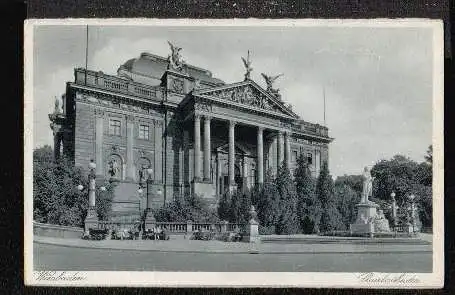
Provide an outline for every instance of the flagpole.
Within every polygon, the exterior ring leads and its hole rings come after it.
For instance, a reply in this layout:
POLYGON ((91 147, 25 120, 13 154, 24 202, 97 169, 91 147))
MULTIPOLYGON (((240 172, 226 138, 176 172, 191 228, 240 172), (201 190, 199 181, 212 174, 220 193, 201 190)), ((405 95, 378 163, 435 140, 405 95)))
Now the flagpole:
POLYGON ((326 101, 325 90, 325 86, 323 86, 323 104, 324 102, 323 111, 324 123, 324 127, 326 127, 326 101))
POLYGON ((88 62, 88 24, 86 27, 86 43, 85 60, 85 86, 87 83, 87 72, 88 68, 87 70, 88 62))

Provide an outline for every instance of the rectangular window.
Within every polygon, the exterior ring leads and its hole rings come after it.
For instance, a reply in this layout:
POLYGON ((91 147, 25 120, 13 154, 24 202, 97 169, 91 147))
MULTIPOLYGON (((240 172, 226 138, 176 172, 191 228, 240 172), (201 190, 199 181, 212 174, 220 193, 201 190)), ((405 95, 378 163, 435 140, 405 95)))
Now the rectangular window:
POLYGON ((147 125, 139 125, 139 139, 149 140, 149 126, 147 125))
POLYGON ((121 134, 121 121, 119 120, 114 119, 110 119, 109 122, 109 134, 112 135, 120 136, 121 134))
POLYGON ((307 153, 307 161, 309 165, 312 165, 313 163, 313 158, 311 153, 307 153))
POLYGON ((298 161, 297 160, 297 151, 293 151, 292 153, 292 157, 291 161, 294 162, 298 161))

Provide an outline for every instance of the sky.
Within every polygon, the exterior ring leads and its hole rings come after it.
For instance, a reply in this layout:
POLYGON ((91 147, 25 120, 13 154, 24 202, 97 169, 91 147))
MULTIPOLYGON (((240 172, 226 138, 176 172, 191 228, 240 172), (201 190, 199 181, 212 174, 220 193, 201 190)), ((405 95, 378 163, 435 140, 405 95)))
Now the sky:
MULTIPOLYGON (((329 136, 335 138, 329 148, 329 167, 332 175, 361 174, 364 166, 370 166, 382 159, 389 159, 397 154, 405 155, 419 162, 423 161, 425 153, 432 140, 432 29, 423 27, 332 27, 324 26, 300 27, 231 27, 201 26, 197 27, 105 26, 89 26, 88 51, 88 69, 115 75, 119 66, 129 59, 137 57, 144 51, 166 57, 169 53, 168 40, 183 48, 181 52, 187 63, 210 70, 214 76, 228 83, 243 81, 244 70, 241 58, 250 50, 253 70, 251 78, 265 88, 261 72, 272 75, 284 73, 275 83, 285 102, 293 104, 293 109, 303 120, 324 125, 324 91, 326 100, 326 124, 329 129, 329 136)), ((48 114, 53 112, 55 96, 60 96, 65 92, 66 82, 74 80, 74 68, 85 67, 86 26, 47 26, 41 25, 34 28, 33 67, 33 132, 35 148, 48 144, 52 146, 52 132, 49 126, 48 114)))

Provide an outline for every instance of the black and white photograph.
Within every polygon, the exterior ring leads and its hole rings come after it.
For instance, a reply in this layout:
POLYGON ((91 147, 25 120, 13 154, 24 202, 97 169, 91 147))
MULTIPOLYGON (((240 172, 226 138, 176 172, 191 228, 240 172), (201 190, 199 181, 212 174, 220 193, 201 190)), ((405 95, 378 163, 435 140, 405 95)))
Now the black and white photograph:
POLYGON ((443 152, 443 22, 426 20, 183 20, 55 20, 27 20, 25 26, 24 168, 25 176, 25 281, 29 285, 114 286, 270 286, 390 288, 442 287, 444 279, 443 152))

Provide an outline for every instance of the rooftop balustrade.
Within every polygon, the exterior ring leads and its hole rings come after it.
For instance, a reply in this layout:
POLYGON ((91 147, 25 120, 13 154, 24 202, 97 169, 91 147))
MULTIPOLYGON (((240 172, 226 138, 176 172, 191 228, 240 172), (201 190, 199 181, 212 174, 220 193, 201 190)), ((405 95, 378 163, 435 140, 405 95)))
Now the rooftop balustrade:
POLYGON ((87 86, 99 89, 112 91, 118 93, 125 94, 156 101, 161 101, 164 97, 164 89, 159 86, 150 86, 132 81, 127 80, 119 77, 103 74, 105 73, 87 70, 79 68, 75 70, 75 83, 79 85, 87 86))

